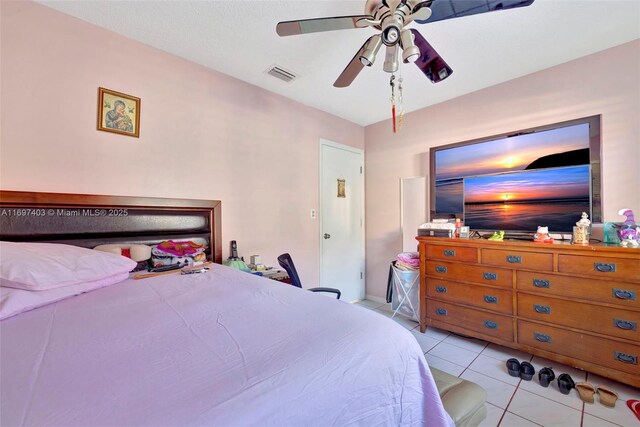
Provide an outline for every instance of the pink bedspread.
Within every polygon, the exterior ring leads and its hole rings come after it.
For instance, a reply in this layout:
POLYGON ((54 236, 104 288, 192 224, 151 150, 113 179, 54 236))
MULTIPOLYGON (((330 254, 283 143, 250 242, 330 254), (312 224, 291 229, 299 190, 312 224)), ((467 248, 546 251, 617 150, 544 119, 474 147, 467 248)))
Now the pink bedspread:
POLYGON ((380 314, 327 297, 216 265, 209 273, 184 276, 172 275, 137 281, 130 280, 27 312, 1 322, 0 421, 1 426, 177 426, 198 425, 221 426, 388 426, 453 425, 442 406, 423 354, 411 333, 380 314))

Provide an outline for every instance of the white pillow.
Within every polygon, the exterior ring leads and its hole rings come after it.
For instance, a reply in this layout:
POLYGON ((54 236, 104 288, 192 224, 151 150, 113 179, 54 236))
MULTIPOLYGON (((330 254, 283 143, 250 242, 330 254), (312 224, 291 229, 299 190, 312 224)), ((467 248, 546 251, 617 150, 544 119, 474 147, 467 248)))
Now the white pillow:
POLYGON ((97 289, 125 281, 129 276, 128 272, 124 272, 102 279, 83 283, 36 292, 6 287, 0 287, 0 320, 55 302, 97 289))
POLYGON ((122 256, 69 245, 45 243, 24 243, 0 242, 0 286, 35 291, 45 290, 99 280, 125 272, 128 273, 136 267, 136 262, 122 256))

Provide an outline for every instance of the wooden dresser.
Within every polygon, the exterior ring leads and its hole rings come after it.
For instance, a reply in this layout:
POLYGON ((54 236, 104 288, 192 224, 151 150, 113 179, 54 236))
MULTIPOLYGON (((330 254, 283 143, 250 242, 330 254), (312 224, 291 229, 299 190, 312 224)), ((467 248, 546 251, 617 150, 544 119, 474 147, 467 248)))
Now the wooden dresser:
POLYGON ((543 244, 519 241, 496 241, 418 237, 421 266, 420 313, 420 329, 423 333, 429 325, 529 352, 562 363, 584 369, 640 388, 640 249, 606 245, 579 246, 566 243, 543 244))

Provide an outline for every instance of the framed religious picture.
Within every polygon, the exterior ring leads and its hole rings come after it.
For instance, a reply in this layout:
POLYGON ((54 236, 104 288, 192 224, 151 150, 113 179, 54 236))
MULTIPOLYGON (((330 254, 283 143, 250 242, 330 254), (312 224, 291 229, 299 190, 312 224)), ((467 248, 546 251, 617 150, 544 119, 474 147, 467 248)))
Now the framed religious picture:
POLYGON ((107 89, 100 87, 98 99, 98 116, 97 129, 102 131, 111 132, 134 137, 139 137, 140 125, 140 111, 141 99, 136 97, 107 89))

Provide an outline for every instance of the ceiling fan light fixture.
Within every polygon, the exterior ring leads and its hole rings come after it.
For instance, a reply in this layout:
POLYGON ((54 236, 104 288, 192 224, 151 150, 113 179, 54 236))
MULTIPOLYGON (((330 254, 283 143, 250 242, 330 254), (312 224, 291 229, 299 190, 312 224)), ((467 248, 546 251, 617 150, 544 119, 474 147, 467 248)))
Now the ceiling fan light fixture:
POLYGON ((365 66, 372 66, 374 63, 378 52, 382 44, 382 41, 380 35, 376 35, 371 38, 365 49, 359 58, 361 63, 365 66))
POLYGON ((399 67, 397 57, 398 45, 392 46, 387 46, 386 51, 385 61, 383 65, 383 70, 388 73, 393 73, 397 71, 399 67))
POLYGON ((412 47, 404 49, 403 52, 403 62, 406 63, 413 63, 417 61, 420 56, 420 52, 417 46, 412 46, 412 47))
POLYGON ((401 32, 400 31, 400 27, 395 24, 396 23, 391 23, 384 28, 381 34, 382 42, 387 46, 392 46, 398 43, 400 39, 401 32))
POLYGON ((419 58, 421 53, 419 49, 415 44, 414 37, 413 33, 409 29, 404 29, 401 35, 401 42, 403 49, 403 62, 406 63, 415 62, 419 58))

